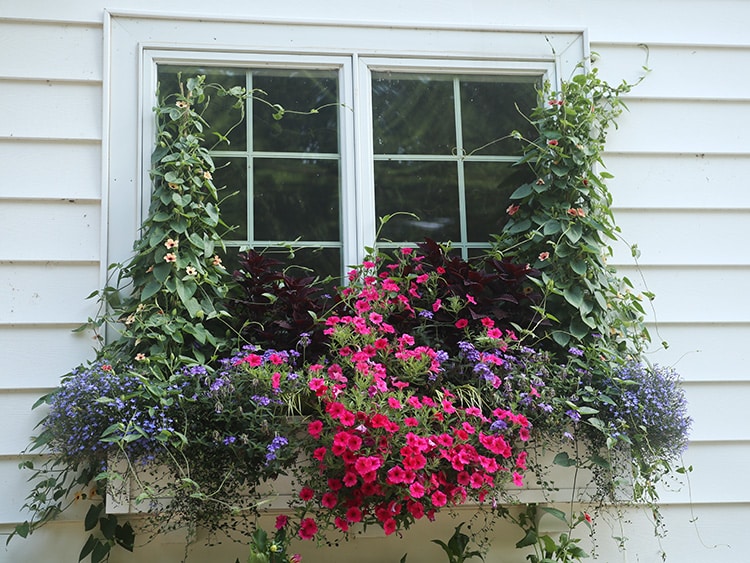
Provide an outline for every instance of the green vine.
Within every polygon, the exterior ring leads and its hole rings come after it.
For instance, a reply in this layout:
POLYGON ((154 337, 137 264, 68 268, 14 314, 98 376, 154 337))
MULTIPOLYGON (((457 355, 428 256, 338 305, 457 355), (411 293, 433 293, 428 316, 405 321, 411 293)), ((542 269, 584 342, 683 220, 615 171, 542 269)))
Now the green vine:
POLYGON ((544 311, 549 322, 544 335, 562 349, 574 344, 606 343, 616 355, 640 352, 650 336, 643 322, 644 310, 640 296, 632 292, 632 283, 626 277, 619 277, 607 261, 612 255, 611 242, 617 240, 620 229, 616 226, 611 209, 612 197, 604 182, 613 176, 602 169, 602 154, 608 130, 626 107, 621 97, 636 85, 625 83, 613 87, 598 77, 597 70, 576 75, 556 92, 547 82, 542 91, 544 103, 536 108, 530 119, 539 134, 536 140, 530 140, 514 135, 527 145, 520 164, 529 165, 537 179, 519 187, 510 197, 512 204, 507 208, 508 220, 503 231, 494 241, 494 250, 505 257, 528 263, 540 271, 539 283, 545 294, 544 311))
POLYGON ((212 180, 215 169, 204 135, 207 125, 201 116, 209 100, 208 89, 215 89, 218 95, 230 95, 238 99, 235 107, 242 108, 247 92, 239 87, 228 91, 218 86, 204 84, 205 76, 196 76, 184 82, 179 93, 170 94, 155 110, 157 121, 157 145, 152 157, 151 173, 153 188, 149 213, 143 224, 141 234, 134 246, 134 256, 127 265, 115 264, 118 286, 105 288, 101 294, 112 313, 93 322, 117 322, 118 338, 106 346, 105 351, 110 357, 129 362, 147 363, 159 377, 166 378, 180 365, 216 360, 218 353, 230 350, 235 340, 225 320, 224 302, 229 277, 222 262, 224 246, 220 232, 228 229, 220 218, 217 189, 212 180))

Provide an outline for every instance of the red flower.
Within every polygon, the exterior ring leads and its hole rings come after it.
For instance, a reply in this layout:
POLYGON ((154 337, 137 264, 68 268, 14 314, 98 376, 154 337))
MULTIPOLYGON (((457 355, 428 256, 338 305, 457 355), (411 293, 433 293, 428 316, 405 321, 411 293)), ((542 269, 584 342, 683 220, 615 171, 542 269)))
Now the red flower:
POLYGON ((346 514, 346 518, 348 522, 354 523, 362 521, 362 513, 360 509, 356 507, 352 507, 347 510, 346 514))
POLYGON ((558 146, 559 142, 555 139, 550 139, 552 140, 548 140, 547 144, 550 146, 558 146))
POLYGON ((389 535, 396 531, 397 524, 394 518, 387 518, 383 523, 383 528, 386 535, 389 535))
POLYGON ((456 328, 461 329, 465 328, 468 324, 468 320, 463 318, 458 320, 457 320, 455 324, 456 328))
POLYGON ((506 209, 506 213, 510 216, 514 215, 520 210, 520 206, 518 205, 511 205, 506 209))
POLYGON ((319 439, 323 429, 323 425, 322 421, 318 420, 314 420, 308 424, 308 432, 314 439, 319 439))
POLYGON ((277 516, 275 524, 275 529, 280 530, 287 526, 288 522, 288 516, 281 514, 277 516))
POLYGON ((348 531, 349 527, 349 525, 345 518, 337 517, 335 519, 335 526, 343 532, 344 532, 348 531))
POLYGON ((309 487, 304 487, 300 490, 299 495, 300 499, 307 502, 308 501, 312 500, 314 496, 314 490, 309 487))
POLYGON ((333 492, 329 492, 324 494, 321 500, 321 505, 326 508, 331 509, 335 508, 338 503, 338 497, 337 493, 333 492))
POLYGON ((416 519, 421 519, 424 515, 424 507, 421 503, 417 502, 409 501, 407 504, 407 509, 410 514, 416 519))
POLYGON ((312 518, 304 518, 300 524, 300 528, 298 533, 301 539, 306 540, 312 539, 314 537, 318 530, 317 524, 315 522, 312 518))

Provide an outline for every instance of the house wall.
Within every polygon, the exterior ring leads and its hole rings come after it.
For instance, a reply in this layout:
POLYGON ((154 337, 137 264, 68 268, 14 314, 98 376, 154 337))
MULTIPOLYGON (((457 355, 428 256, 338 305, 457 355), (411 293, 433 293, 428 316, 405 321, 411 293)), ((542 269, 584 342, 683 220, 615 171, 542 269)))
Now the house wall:
MULTIPOLYGON (((627 98, 629 109, 610 136, 605 158, 612 180, 616 216, 628 243, 637 243, 642 255, 636 268, 624 244, 617 248, 615 263, 622 273, 658 294, 651 317, 654 342, 669 341, 669 349, 654 352, 653 361, 676 366, 684 378, 694 423, 693 438, 684 463, 694 466, 689 485, 662 495, 669 536, 655 541, 647 517, 634 512, 623 533, 618 523, 600 522, 600 556, 603 561, 657 561, 662 546, 673 562, 746 562, 742 539, 750 520, 750 491, 744 473, 750 461, 750 382, 748 341, 750 337, 750 256, 743 231, 750 218, 750 192, 746 186, 750 155, 746 139, 750 116, 750 80, 745 70, 750 63, 750 2, 722 0, 600 1, 589 0, 505 2, 500 0, 432 1, 325 2, 227 0, 219 6, 193 0, 74 0, 0 1, 0 321, 0 463, 0 533, 8 533, 22 516, 18 511, 26 493, 25 477, 16 467, 39 415, 29 411, 37 397, 55 386, 61 374, 93 355, 91 337, 70 332, 97 311, 94 303, 84 298, 102 284, 107 264, 102 185, 104 9, 282 19, 484 25, 503 27, 587 29, 592 51, 600 54, 601 75, 612 82, 637 80, 647 52, 651 73, 627 98), (607 538, 624 534, 631 539, 624 554, 607 538)), ((0 562, 76 561, 85 536, 76 515, 43 530, 31 540, 14 539, 7 548, 0 547, 0 562)), ((414 541, 362 538, 334 553, 343 561, 396 561, 409 550, 409 562, 442 557, 429 539, 448 535, 454 523, 446 519, 436 528, 420 526, 414 541)), ((118 554, 113 561, 179 561, 185 549, 180 537, 158 538, 133 556, 118 554)), ((518 532, 498 530, 489 561, 523 560, 513 547, 518 532)), ((199 541, 191 551, 190 561, 232 561, 244 551, 230 544, 207 552, 199 541)), ((309 552, 308 562, 333 555, 309 552)))

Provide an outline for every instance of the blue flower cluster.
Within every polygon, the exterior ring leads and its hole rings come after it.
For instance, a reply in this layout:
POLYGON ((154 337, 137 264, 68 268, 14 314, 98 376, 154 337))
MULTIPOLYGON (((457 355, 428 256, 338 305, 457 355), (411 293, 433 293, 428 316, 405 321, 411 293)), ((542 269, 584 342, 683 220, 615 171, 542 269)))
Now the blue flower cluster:
MULTIPOLYGON (((153 460, 161 449, 161 437, 175 431, 174 414, 147 393, 142 382, 137 376, 126 371, 121 373, 108 363, 100 361, 87 366, 81 366, 64 377, 60 388, 52 394, 49 401, 50 410, 42 425, 51 438, 49 444, 52 449, 74 462, 101 460, 112 450, 118 447, 116 442, 123 441, 131 457, 145 462, 153 460)), ((177 396, 181 391, 172 385, 167 391, 177 396)))
POLYGON ((678 457, 687 446, 692 421, 687 412, 687 400, 679 382, 679 377, 672 368, 659 366, 648 367, 640 363, 632 362, 617 370, 612 384, 619 389, 619 398, 606 406, 613 421, 629 429, 627 433, 631 440, 640 436, 642 445, 657 455, 668 459, 678 457))

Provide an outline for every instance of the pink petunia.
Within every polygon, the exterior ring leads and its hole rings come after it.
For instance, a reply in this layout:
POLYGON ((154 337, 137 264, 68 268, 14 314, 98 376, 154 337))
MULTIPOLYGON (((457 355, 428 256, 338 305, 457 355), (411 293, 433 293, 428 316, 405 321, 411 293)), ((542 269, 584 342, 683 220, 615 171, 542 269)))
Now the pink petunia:
POLYGON ((502 337, 502 330, 501 330, 497 328, 489 328, 487 331, 487 337, 493 339, 501 339, 502 337))
POLYGON ((413 482, 409 487, 409 491, 410 495, 414 498, 422 498, 425 493, 425 489, 423 485, 417 482, 413 482))
POLYGON ((279 372, 275 372, 272 376, 272 388, 277 391, 280 387, 281 375, 279 372))
POLYGON ((425 514, 424 510, 424 506, 418 502, 411 501, 407 503, 407 511, 417 520, 422 518, 425 514))
POLYGON ((318 420, 314 420, 308 424, 308 432, 314 439, 319 439, 323 429, 323 425, 322 421, 318 420))
POLYGON ((255 354, 249 354, 244 357, 242 361, 246 363, 251 367, 257 367, 261 365, 263 361, 262 356, 255 354))
POLYGON ((432 502, 435 507, 441 507, 447 505, 447 496, 441 491, 436 491, 432 493, 431 498, 432 502))
POLYGON ((345 516, 348 522, 352 523, 356 523, 362 521, 362 511, 357 507, 350 507, 347 511, 345 516))
POLYGON ((340 517, 336 517, 334 522, 336 527, 343 532, 347 532, 349 528, 349 525, 345 518, 340 517))
POLYGON ((396 531, 397 525, 395 519, 391 518, 389 518, 383 522, 383 528, 386 535, 390 535, 396 531))
POLYGON ((328 492, 323 495, 321 501, 321 505, 326 508, 331 509, 335 508, 338 503, 338 496, 336 492, 328 492))
POLYGON ((304 518, 300 524, 300 528, 298 534, 302 540, 309 540, 314 537, 318 530, 317 524, 315 522, 312 518, 304 518))

